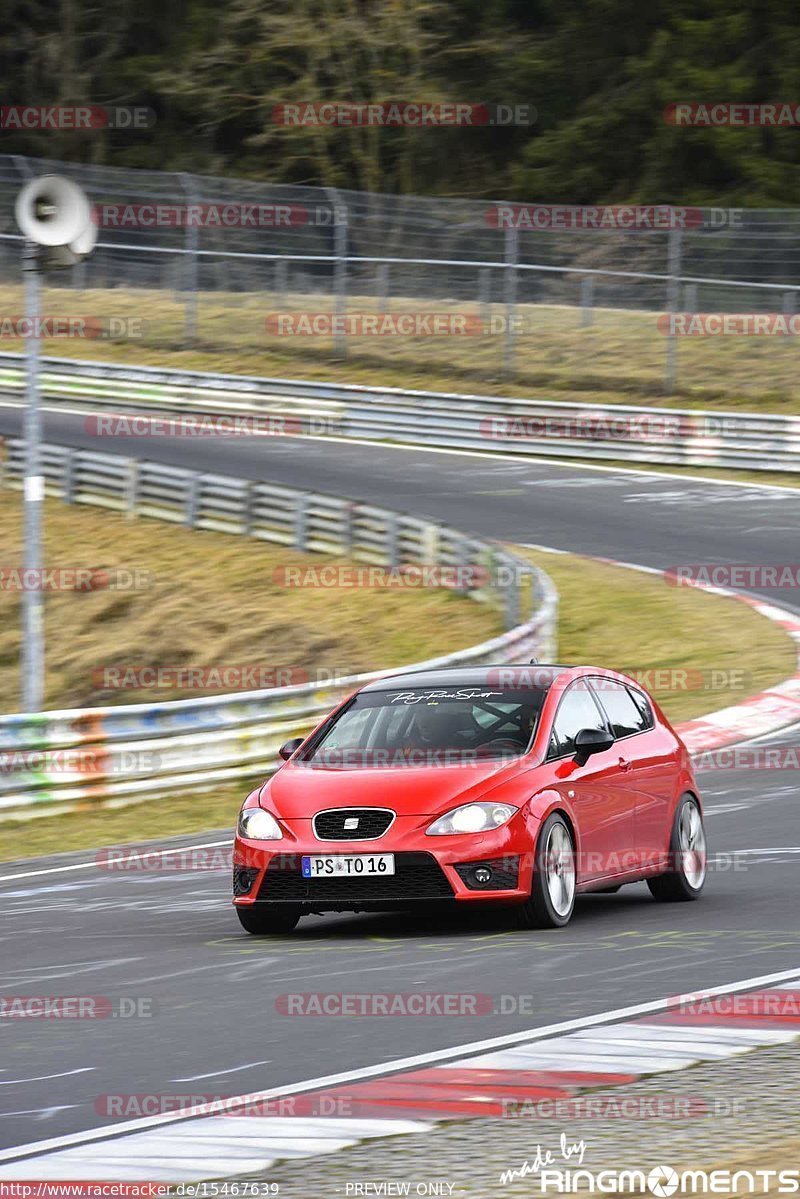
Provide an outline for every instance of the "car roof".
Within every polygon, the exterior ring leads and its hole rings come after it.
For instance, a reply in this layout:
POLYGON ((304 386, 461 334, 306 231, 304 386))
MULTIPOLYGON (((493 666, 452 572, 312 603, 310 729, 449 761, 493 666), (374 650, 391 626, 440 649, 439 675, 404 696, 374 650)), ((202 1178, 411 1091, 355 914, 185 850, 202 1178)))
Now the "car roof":
POLYGON ((444 687, 486 687, 500 683, 508 687, 512 685, 513 679, 512 671, 520 671, 520 686, 538 686, 546 690, 559 675, 577 669, 570 666, 547 663, 503 663, 467 667, 463 666, 393 673, 366 685, 362 690, 368 692, 395 690, 399 687, 429 688, 444 687))

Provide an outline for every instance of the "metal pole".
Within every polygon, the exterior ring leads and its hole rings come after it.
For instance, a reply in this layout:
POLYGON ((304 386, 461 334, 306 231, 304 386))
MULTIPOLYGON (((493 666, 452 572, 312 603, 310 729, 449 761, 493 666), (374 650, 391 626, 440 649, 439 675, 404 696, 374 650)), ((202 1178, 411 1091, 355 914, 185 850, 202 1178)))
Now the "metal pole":
POLYGON ((593 277, 584 277, 581 281, 580 297, 581 313, 580 328, 586 328, 591 327, 593 320, 593 304, 594 282, 593 277))
POLYGON ((23 264, 26 298, 26 312, 31 332, 27 347, 27 370, 26 405, 24 425, 25 450, 24 503, 24 567, 28 584, 23 591, 23 639, 21 660, 22 678, 22 712, 41 711, 43 700, 44 654, 42 591, 41 586, 41 512, 44 489, 44 479, 41 473, 41 413, 39 403, 40 342, 36 325, 40 308, 40 278, 37 246, 27 242, 23 264))
POLYGON ((504 348, 504 370, 508 373, 512 372, 514 367, 514 340, 515 334, 514 327, 516 312, 518 245, 518 230, 514 227, 507 227, 505 239, 505 310, 506 322, 504 348))
MULTIPOLYGON (((681 263, 682 233, 680 229, 674 229, 669 232, 668 249, 668 264, 667 307, 669 313, 677 313, 679 306, 679 298, 681 263)), ((672 394, 677 380, 677 340, 675 332, 670 329, 667 335, 665 370, 665 393, 672 394)))
POLYGON ((184 284, 186 288, 184 332, 184 346, 191 347, 195 340, 197 331, 198 270, 198 260, 197 256, 198 242, 198 229, 194 226, 187 226, 185 235, 186 247, 189 252, 186 258, 186 278, 184 284))
POLYGON ((345 320, 347 304, 347 261, 348 227, 346 208, 337 206, 334 209, 334 242, 336 259, 334 266, 335 306, 335 315, 337 319, 337 327, 334 333, 334 350, 339 355, 345 358, 347 350, 347 335, 343 332, 339 332, 339 323, 345 320))
MULTIPOLYGON (((185 265, 182 286, 185 291, 184 334, 184 346, 191 347, 195 340, 197 332, 199 273, 198 251, 199 247, 199 234, 197 225, 187 221, 185 228, 185 265)), ((188 205, 194 205, 198 202, 193 190, 191 177, 183 171, 179 177, 188 205)))

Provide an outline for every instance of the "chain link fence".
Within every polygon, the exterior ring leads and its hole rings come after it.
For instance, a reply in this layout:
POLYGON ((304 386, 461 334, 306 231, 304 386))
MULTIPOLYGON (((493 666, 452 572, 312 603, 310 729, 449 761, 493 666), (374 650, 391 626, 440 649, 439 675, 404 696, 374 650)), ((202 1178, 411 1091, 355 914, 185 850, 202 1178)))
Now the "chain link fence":
POLYGON ((410 370, 435 375, 516 378, 567 390, 659 394, 696 389, 760 396, 767 380, 775 393, 795 395, 793 336, 739 338, 691 336, 663 320, 663 313, 781 314, 792 325, 800 282, 800 211, 658 208, 584 208, 381 195, 173 173, 98 167, 0 155, 0 288, 6 313, 20 310, 20 240, 13 216, 14 199, 26 180, 47 173, 62 173, 80 182, 96 206, 100 243, 89 261, 48 282, 46 312, 86 311, 118 317, 115 339, 136 338, 152 349, 208 351, 226 356, 232 370, 242 354, 250 373, 274 373, 274 361, 318 364, 335 358, 384 368, 383 382, 399 381, 410 370))

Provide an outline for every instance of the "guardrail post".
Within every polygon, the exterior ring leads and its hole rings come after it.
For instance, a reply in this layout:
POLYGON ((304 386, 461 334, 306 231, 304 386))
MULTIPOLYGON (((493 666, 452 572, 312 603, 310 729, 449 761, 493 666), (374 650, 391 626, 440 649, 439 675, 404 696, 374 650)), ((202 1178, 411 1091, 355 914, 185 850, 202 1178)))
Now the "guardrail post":
POLYGON ((694 313, 698 311, 698 285, 693 283, 685 285, 684 294, 684 311, 694 313))
POLYGON ((593 322, 593 312, 594 278, 588 275, 581 280, 580 297, 581 313, 580 328, 586 328, 591 327, 593 322))
POLYGON ((506 585, 505 596, 505 615, 506 631, 509 631, 517 626, 520 622, 520 588, 519 581, 515 578, 511 578, 506 585))
POLYGON ((253 531, 254 515, 255 486, 253 482, 249 481, 245 484, 243 496, 242 513, 242 535, 250 537, 253 531))
POLYGON ((511 373, 514 368, 515 333, 514 326, 516 315, 517 288, 518 232, 516 227, 508 226, 505 233, 505 311, 506 323, 504 345, 504 361, 503 365, 505 372, 511 373))
POLYGON ((188 527, 195 527, 197 519, 201 487, 201 478, 200 474, 196 472, 192 472, 187 479, 187 485, 185 515, 185 522, 188 527))
POLYGON ((347 260, 348 238, 348 213, 346 207, 338 202, 338 193, 333 189, 325 189, 332 200, 333 212, 334 250, 335 259, 333 273, 336 326, 334 330, 334 352, 344 358, 347 352, 347 335, 338 327, 345 321, 347 305, 347 260))
POLYGON ((387 521, 385 533, 386 539, 386 558, 388 567, 392 570, 398 569, 400 564, 400 541, 399 537, 400 525, 400 519, 398 514, 392 514, 387 521))
POLYGON ((62 496, 65 502, 70 504, 74 503, 75 498, 76 466, 77 451, 73 449, 67 449, 65 456, 63 473, 62 478, 62 496))
POLYGON ((307 494, 301 493, 296 498, 295 503, 294 526, 294 548, 299 551, 305 552, 307 548, 308 524, 308 514, 309 498, 307 494))
POLYGON ((135 516, 138 505, 140 485, 140 469, 141 465, 138 460, 132 459, 127 461, 127 469, 123 484, 124 511, 130 520, 135 516))
POLYGON ((427 523, 424 528, 421 539, 422 544, 421 555, 423 565, 434 566, 438 564, 440 553, 440 527, 434 523, 427 523))
POLYGON ((345 504, 342 514, 342 540, 343 550, 346 555, 351 555, 355 544, 355 516, 356 504, 349 502, 345 504))
POLYGON ((458 593, 468 595, 474 588, 474 584, 470 582, 471 573, 468 567, 472 566, 470 539, 462 536, 457 544, 456 581, 456 589, 458 593))
MULTIPOLYGON (((667 288, 666 306, 669 313, 676 313, 679 309, 679 297, 682 247, 682 233, 680 229, 672 229, 668 236, 668 263, 667 270, 669 277, 667 288)), ((677 380, 677 339, 674 330, 669 330, 667 334, 664 386, 665 392, 669 394, 673 393, 677 380)))

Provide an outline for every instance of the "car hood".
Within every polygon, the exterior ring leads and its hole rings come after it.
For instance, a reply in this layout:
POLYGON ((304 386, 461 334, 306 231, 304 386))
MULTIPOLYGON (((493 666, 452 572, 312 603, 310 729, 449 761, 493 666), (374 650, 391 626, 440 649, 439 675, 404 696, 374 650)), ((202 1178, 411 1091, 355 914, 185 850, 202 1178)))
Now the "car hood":
POLYGON ((519 774, 530 763, 526 757, 510 761, 489 760, 467 765, 445 765, 433 767, 335 769, 286 763, 260 791, 260 803, 280 817, 310 819, 317 812, 328 808, 362 806, 390 807, 400 816, 436 816, 462 803, 473 801, 519 774))

